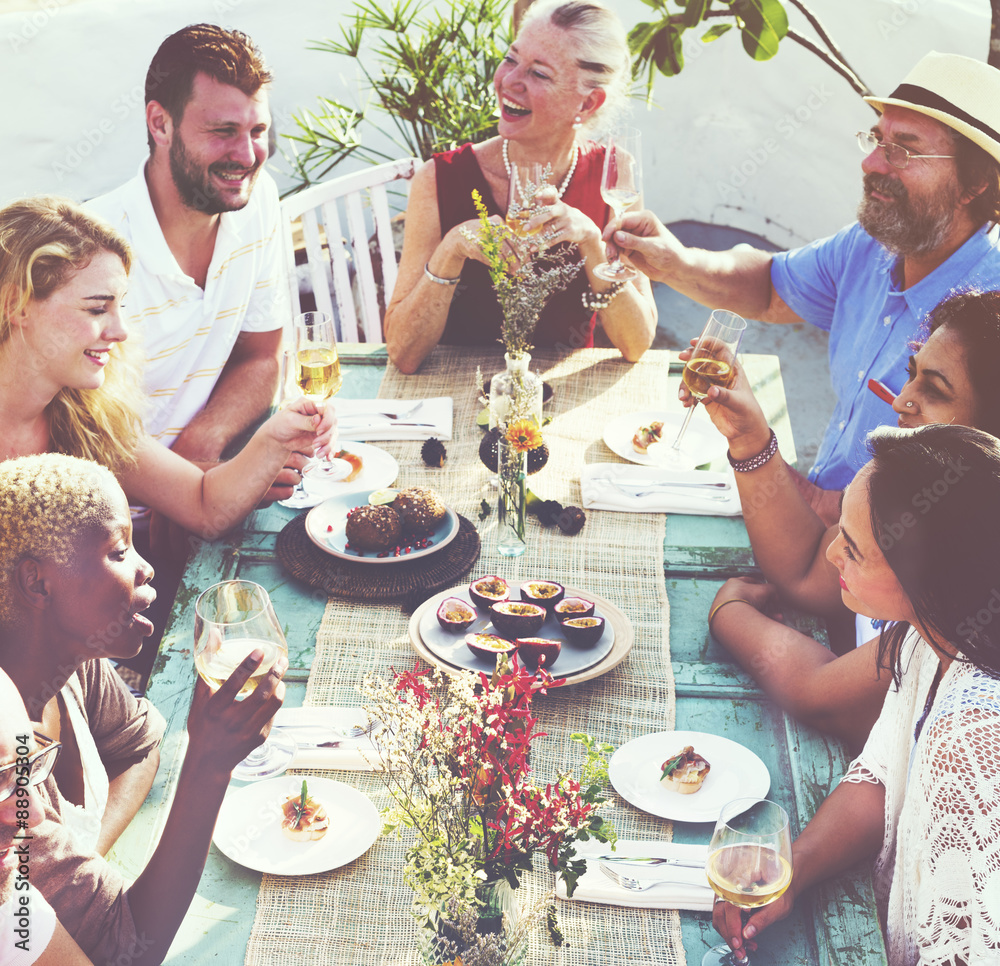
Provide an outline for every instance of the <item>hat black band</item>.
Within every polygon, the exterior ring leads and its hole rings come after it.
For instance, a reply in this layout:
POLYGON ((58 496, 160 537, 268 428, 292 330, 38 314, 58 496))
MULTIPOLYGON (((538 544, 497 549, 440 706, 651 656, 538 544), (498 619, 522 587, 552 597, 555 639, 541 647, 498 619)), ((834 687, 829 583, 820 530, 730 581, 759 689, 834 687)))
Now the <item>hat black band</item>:
POLYGON ((961 109, 939 95, 919 86, 905 83, 900 85, 889 95, 890 99, 908 100, 912 103, 947 114, 975 128, 995 141, 1000 142, 1000 133, 961 109))

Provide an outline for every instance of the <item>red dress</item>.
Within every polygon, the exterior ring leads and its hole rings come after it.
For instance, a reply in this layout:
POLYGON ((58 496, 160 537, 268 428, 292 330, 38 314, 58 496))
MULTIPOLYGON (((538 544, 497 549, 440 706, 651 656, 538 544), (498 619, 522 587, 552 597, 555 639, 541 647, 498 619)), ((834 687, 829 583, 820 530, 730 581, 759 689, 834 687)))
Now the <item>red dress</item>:
MULTIPOLYGON (((465 264, 451 304, 441 343, 453 345, 491 345, 501 338, 501 312, 486 265, 469 258, 465 264)), ((504 215, 496 204, 470 143, 454 150, 434 155, 439 214, 442 236, 455 225, 478 217, 470 192, 478 188, 490 215, 504 215)), ((573 349, 592 346, 596 315, 583 307, 580 296, 590 287, 583 267, 568 287, 552 295, 543 310, 531 341, 536 347, 559 347, 573 349)), ((600 187, 605 147, 589 141, 581 149, 574 175, 562 199, 567 204, 584 212, 602 231, 610 217, 610 210, 601 198, 600 187)))

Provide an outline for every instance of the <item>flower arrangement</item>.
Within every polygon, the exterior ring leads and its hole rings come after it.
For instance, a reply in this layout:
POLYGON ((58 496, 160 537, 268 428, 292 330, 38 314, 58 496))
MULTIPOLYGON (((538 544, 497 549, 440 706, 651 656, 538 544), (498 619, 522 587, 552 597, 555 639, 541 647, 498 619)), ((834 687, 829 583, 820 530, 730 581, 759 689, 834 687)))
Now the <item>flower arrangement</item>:
POLYGON ((583 735, 572 736, 584 745, 583 783, 565 772, 543 785, 532 776, 529 761, 532 745, 544 736, 531 709, 531 698, 556 682, 542 670, 537 677, 503 656, 492 676, 464 671, 449 677, 437 670, 418 669, 396 674, 391 683, 369 678, 363 689, 368 714, 381 723, 376 742, 385 769, 383 775, 393 800, 385 815, 387 831, 411 830, 417 834, 407 854, 404 878, 415 894, 414 915, 421 923, 439 932, 443 924, 453 930, 462 913, 481 912, 482 898, 476 891, 486 883, 503 879, 514 889, 539 853, 565 882, 570 895, 586 863, 573 857, 573 843, 593 837, 603 842, 614 842, 613 828, 599 813, 606 776, 606 756, 611 748, 583 735))
POLYGON ((583 266, 581 261, 571 261, 567 251, 533 249, 524 245, 514 245, 514 235, 506 225, 492 222, 480 193, 474 189, 472 195, 479 217, 480 225, 477 233, 466 232, 467 236, 477 240, 486 259, 488 269, 502 312, 501 339, 509 356, 516 359, 532 348, 530 341, 541 312, 549 296, 568 285, 583 266), (549 267, 539 267, 544 261, 549 267))

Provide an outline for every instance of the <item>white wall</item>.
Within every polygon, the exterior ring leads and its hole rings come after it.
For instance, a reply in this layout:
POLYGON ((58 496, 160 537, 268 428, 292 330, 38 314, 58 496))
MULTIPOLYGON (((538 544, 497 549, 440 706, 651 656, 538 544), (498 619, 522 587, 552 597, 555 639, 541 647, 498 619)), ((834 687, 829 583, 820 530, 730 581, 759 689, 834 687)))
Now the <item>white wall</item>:
MULTIPOLYGON (((79 200, 104 192, 132 175, 145 154, 142 83, 151 56, 163 37, 186 24, 205 20, 243 29, 258 41, 277 76, 272 102, 279 132, 291 130, 290 112, 312 107, 318 94, 349 100, 357 82, 351 67, 330 55, 306 50, 307 41, 338 34, 351 0, 95 0, 37 0, 34 10, 0 13, 0 90, 5 92, 0 135, 0 202, 40 192, 60 193, 79 200)), ((730 225, 760 234, 780 245, 790 245, 831 232, 850 220, 859 195, 859 160, 852 133, 871 124, 872 113, 841 79, 809 53, 786 39, 777 57, 768 63, 752 63, 734 30, 711 45, 687 44, 687 67, 680 77, 657 81, 657 108, 636 107, 636 119, 645 132, 646 200, 666 220, 692 219, 730 225)), ((878 93, 888 93, 923 53, 932 48, 986 58, 990 13, 988 0, 811 0, 855 68, 878 93)), ((629 26, 651 12, 640 0, 616 0, 614 5, 629 26)), ((793 23, 807 32, 800 15, 792 9, 793 23)))

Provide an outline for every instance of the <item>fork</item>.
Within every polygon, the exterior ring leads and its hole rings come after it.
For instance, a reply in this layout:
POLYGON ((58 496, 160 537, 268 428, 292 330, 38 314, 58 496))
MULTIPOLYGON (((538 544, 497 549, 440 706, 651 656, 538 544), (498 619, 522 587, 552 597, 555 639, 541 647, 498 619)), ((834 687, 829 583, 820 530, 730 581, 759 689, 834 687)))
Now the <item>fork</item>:
POLYGON ((639 880, 628 876, 622 875, 602 862, 600 865, 601 871, 618 885, 628 891, 638 892, 645 891, 657 885, 673 882, 679 882, 675 879, 661 878, 649 880, 639 880))
MULTIPOLYGON (((372 720, 367 726, 363 727, 355 725, 343 731, 319 724, 279 724, 275 726, 280 729, 294 731, 319 731, 326 735, 332 736, 333 739, 355 739, 369 735, 378 723, 372 720)), ((335 742, 329 746, 336 746, 335 742)))
POLYGON ((379 411, 351 413, 338 418, 341 420, 350 420, 351 418, 366 419, 377 416, 383 417, 393 421, 407 419, 417 412, 424 402, 424 400, 419 400, 411 407, 399 413, 391 413, 379 411))
MULTIPOLYGON (((637 487, 627 487, 613 480, 612 484, 621 491, 636 498, 641 498, 649 495, 656 494, 663 495, 664 491, 663 488, 642 489, 637 487)), ((686 497, 696 498, 719 502, 726 502, 730 500, 729 495, 709 492, 704 492, 696 490, 682 493, 686 497)))

